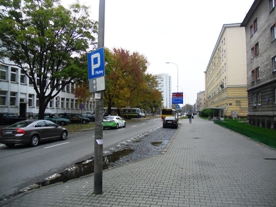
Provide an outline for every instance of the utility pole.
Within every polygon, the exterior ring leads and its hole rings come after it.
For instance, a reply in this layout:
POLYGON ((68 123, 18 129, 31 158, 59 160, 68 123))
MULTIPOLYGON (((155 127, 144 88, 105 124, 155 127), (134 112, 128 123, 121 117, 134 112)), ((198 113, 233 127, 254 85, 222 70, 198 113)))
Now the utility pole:
MULTIPOLYGON (((95 131, 94 152, 94 193, 97 194, 102 194, 102 188, 103 166, 103 137, 102 124, 103 116, 104 100, 103 95, 104 97, 104 91, 100 91, 96 93, 95 94, 96 109, 95 114, 95 131)), ((104 47, 104 37, 105 15, 105 0, 100 0, 99 9, 99 21, 98 42, 98 49, 104 47)))

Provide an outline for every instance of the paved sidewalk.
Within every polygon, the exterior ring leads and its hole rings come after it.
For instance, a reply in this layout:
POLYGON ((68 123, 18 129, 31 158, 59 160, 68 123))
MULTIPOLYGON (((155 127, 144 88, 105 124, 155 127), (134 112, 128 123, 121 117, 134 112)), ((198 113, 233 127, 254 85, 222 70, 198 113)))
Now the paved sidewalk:
POLYGON ((195 117, 191 125, 188 120, 182 120, 178 132, 163 155, 155 156, 139 161, 103 171, 103 194, 94 196, 93 191, 94 176, 91 175, 67 182, 48 186, 19 195, 2 206, 31 207, 43 206, 80 207, 92 206, 115 207, 128 207, 132 206, 147 207, 167 206, 196 207, 239 207, 253 207, 276 206, 276 160, 265 158, 276 158, 276 151, 229 130, 216 125, 212 121, 208 121, 195 117))

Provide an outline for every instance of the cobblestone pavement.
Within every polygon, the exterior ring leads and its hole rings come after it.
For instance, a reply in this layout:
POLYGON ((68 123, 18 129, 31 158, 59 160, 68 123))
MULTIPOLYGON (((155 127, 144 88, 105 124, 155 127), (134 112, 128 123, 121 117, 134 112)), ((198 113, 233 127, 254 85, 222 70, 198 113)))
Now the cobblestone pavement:
POLYGON ((213 122, 195 118, 190 125, 187 120, 182 120, 178 131, 168 146, 166 152, 106 170, 103 173, 103 194, 97 195, 93 194, 94 188, 94 174, 77 179, 71 180, 65 183, 60 183, 28 192, 20 195, 3 204, 3 206, 29 206, 60 206, 65 207, 78 206, 82 207, 89 206, 115 207, 134 206, 145 207, 168 206, 201 207, 205 206, 220 207, 257 207, 276 206, 276 181, 275 177, 276 167, 276 150, 270 148, 229 130, 213 124, 213 122))

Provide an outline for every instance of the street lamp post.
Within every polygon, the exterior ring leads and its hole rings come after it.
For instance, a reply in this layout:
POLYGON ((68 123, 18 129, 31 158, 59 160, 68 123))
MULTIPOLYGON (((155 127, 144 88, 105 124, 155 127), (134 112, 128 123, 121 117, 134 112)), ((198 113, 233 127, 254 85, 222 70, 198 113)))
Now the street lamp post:
POLYGON ((178 65, 176 63, 170 62, 166 62, 166 64, 172 64, 176 65, 177 69, 177 92, 179 92, 178 88, 179 86, 179 74, 178 65))

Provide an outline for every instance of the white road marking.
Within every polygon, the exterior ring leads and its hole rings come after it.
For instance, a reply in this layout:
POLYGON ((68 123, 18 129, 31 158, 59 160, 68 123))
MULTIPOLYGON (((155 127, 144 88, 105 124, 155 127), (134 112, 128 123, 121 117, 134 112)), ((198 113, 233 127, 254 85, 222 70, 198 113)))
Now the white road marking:
POLYGON ((70 143, 69 142, 66 142, 59 144, 46 147, 43 148, 46 149, 58 146, 66 144, 70 143))
POLYGON ((138 125, 134 125, 131 127, 136 127, 138 125))

